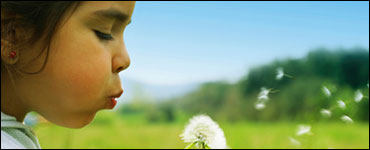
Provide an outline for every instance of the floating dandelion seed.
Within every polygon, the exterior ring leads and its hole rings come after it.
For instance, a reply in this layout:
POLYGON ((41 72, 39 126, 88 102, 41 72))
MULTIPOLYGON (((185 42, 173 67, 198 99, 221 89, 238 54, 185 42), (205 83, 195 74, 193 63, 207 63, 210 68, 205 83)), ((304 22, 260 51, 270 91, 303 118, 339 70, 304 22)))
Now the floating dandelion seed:
POLYGON ((203 149, 207 148, 218 149, 223 149, 227 148, 226 141, 225 136, 224 138, 224 133, 217 123, 214 122, 209 116, 203 115, 197 115, 199 116, 194 116, 186 127, 183 133, 180 135, 184 141, 184 142, 188 143, 192 143, 186 148, 190 148, 194 144, 199 148, 203 149))
POLYGON ((259 92, 258 100, 263 100, 263 102, 267 102, 269 99, 268 95, 270 91, 271 90, 264 88, 266 87, 262 87, 261 90, 260 94, 259 92))
POLYGON ((291 78, 293 77, 289 75, 285 73, 284 74, 283 68, 280 67, 276 69, 276 73, 277 71, 276 76, 276 80, 280 80, 285 76, 291 78))
POLYGON ((305 135, 305 134, 309 135, 313 134, 309 131, 311 130, 311 126, 307 125, 299 125, 298 127, 298 131, 296 133, 297 136, 305 135))
POLYGON ((325 117, 330 117, 331 115, 331 111, 330 111, 326 109, 323 109, 319 112, 325 117))
POLYGON ((277 71, 276 80, 281 80, 283 78, 284 74, 283 68, 277 68, 277 71))
POLYGON ((327 97, 330 97, 331 95, 331 93, 329 89, 325 86, 323 86, 322 89, 324 93, 327 97))
POLYGON ((364 97, 361 91, 359 90, 358 89, 355 93, 355 97, 354 98, 355 102, 360 102, 364 97))
POLYGON ((344 101, 340 100, 338 102, 337 100, 338 107, 342 109, 345 109, 346 105, 344 101))
POLYGON ((258 110, 261 110, 265 108, 265 104, 263 102, 259 102, 255 104, 255 108, 258 110))
POLYGON ((291 137, 289 137, 290 143, 295 146, 300 146, 301 144, 299 141, 291 137))
POLYGON ((341 118, 341 120, 345 122, 345 123, 349 123, 347 124, 353 123, 353 121, 349 116, 345 115, 344 114, 341 118))

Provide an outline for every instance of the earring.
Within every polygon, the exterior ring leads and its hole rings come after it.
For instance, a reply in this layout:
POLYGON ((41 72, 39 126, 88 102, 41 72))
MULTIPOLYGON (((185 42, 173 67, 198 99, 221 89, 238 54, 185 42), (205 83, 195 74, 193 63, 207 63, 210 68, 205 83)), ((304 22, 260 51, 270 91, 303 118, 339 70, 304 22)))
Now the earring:
POLYGON ((9 58, 14 59, 17 55, 15 51, 11 51, 9 55, 9 58))
POLYGON ((15 64, 17 62, 19 55, 19 51, 15 49, 15 46, 9 42, 5 40, 2 39, 1 42, 1 57, 3 61, 10 65, 15 64))

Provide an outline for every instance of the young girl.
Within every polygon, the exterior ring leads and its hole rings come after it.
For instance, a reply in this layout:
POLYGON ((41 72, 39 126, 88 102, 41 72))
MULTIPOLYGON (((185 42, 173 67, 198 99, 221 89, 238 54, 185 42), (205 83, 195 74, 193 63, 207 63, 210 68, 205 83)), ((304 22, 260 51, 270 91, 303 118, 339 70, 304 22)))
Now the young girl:
POLYGON ((135 4, 135 2, 109 1, 77 2, 33 2, 1 1, 1 148, 40 148, 37 138, 29 127, 23 124, 24 119, 27 113, 33 111, 37 112, 49 121, 61 126, 71 128, 82 128, 91 122, 98 111, 104 109, 112 109, 116 103, 115 99, 123 93, 118 73, 129 67, 130 61, 123 39, 123 34, 126 26, 130 23, 135 4))

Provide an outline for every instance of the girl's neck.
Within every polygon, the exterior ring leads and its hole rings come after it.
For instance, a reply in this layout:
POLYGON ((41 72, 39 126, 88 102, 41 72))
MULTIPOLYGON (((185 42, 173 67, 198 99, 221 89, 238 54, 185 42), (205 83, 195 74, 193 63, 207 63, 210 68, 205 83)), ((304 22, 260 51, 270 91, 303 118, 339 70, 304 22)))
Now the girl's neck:
POLYGON ((1 80, 1 112, 2 112, 8 115, 15 117, 18 122, 23 122, 25 117, 29 111, 28 110, 28 109, 24 107, 24 105, 18 98, 17 94, 14 90, 14 87, 12 83, 8 82, 9 80, 8 81, 2 71, 1 80))

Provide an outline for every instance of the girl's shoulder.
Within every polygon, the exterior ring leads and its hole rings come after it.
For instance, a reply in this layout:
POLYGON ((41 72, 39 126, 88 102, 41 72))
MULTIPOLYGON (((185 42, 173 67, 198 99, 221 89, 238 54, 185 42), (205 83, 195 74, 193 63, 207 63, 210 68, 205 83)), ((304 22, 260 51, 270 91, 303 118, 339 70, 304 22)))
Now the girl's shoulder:
POLYGON ((37 138, 34 134, 30 128, 22 123, 16 121, 15 117, 6 114, 2 112, 1 113, 1 149, 5 149, 9 148, 11 149, 15 148, 30 149, 40 149, 40 146, 37 138))
POLYGON ((11 135, 5 131, 7 130, 5 128, 4 131, 2 127, 1 132, 1 149, 26 149, 20 142, 11 135))

